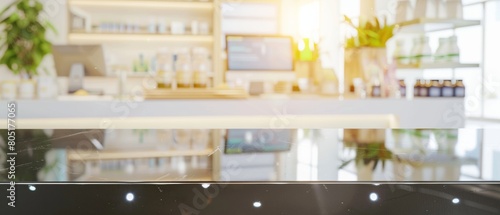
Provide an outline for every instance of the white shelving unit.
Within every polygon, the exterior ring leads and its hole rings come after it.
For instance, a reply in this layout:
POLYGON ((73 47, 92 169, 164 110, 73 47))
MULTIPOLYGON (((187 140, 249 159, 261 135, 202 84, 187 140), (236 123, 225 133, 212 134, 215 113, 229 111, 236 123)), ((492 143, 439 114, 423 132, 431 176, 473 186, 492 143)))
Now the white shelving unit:
MULTIPOLYGON (((113 142, 113 148, 101 150, 74 150, 70 149, 66 150, 66 162, 69 166, 74 167, 74 165, 84 167, 83 174, 72 180, 81 181, 101 181, 105 180, 110 181, 209 181, 216 180, 219 168, 217 167, 219 156, 216 150, 211 149, 219 143, 213 141, 216 139, 209 139, 210 143, 206 149, 191 149, 183 150, 151 148, 151 144, 146 144, 142 147, 131 148, 126 144, 121 147, 113 142), (154 165, 158 164, 158 166, 148 166, 152 164, 144 166, 133 166, 133 170, 129 171, 123 166, 110 169, 100 166, 97 172, 93 169, 92 164, 102 165, 105 162, 122 162, 126 161, 134 163, 137 161, 154 161, 154 165), (192 159, 198 160, 203 159, 208 162, 204 164, 198 164, 194 167, 191 163, 192 159), (172 166, 173 159, 177 159, 178 163, 180 158, 184 164, 182 169, 180 166, 172 166), (160 167, 157 159, 170 159, 160 167)), ((212 130, 212 138, 219 137, 219 130, 212 130)), ((67 175, 69 179, 75 176, 67 175)), ((108 141, 118 141, 112 139, 108 141)))
POLYGON ((181 9, 204 10, 213 10, 213 6, 212 2, 206 1, 183 1, 149 0, 70 0, 69 2, 72 6, 87 7, 95 7, 126 8, 135 8, 140 9, 144 8, 151 9, 149 8, 162 9, 181 9))
POLYGON ((144 171, 131 174, 124 171, 102 171, 96 174, 85 174, 77 178, 76 181, 133 181, 131 182, 138 181, 142 182, 145 181, 212 181, 211 172, 206 170, 198 169, 188 169, 188 174, 184 174, 177 172, 172 172, 162 173, 151 171, 144 171))
POLYGON ((91 153, 84 151, 68 151, 67 155, 69 161, 84 161, 107 160, 130 159, 153 158, 179 157, 192 156, 210 156, 214 154, 212 149, 206 149, 204 150, 189 150, 185 151, 169 150, 146 150, 142 151, 120 150, 115 150, 92 152, 91 153))
MULTIPOLYGON (((132 61, 138 59, 140 54, 148 61, 154 56, 157 48, 167 47, 173 50, 181 48, 205 47, 210 49, 214 75, 209 76, 213 79, 212 87, 221 82, 222 76, 220 69, 221 56, 220 49, 221 45, 220 26, 220 0, 68 0, 67 8, 69 17, 67 39, 70 44, 101 44, 114 56, 108 57, 113 60, 108 69, 129 67, 132 71, 132 61), (99 31, 100 23, 127 23, 136 26, 135 32, 119 32, 99 31), (72 28, 72 14, 75 10, 78 14, 83 14, 91 21, 90 28, 76 30, 72 28), (167 29, 166 33, 149 33, 147 29, 152 19, 157 20, 163 19, 167 29), (193 34, 190 27, 193 20, 207 22, 209 26, 209 34, 193 34), (184 22, 186 29, 185 34, 170 34, 170 25, 172 21, 184 22)), ((112 75, 112 71, 108 71, 108 75, 112 75)), ((133 75, 141 77, 146 75, 133 75)))
POLYGON ((481 24, 481 20, 474 20, 452 19, 438 19, 421 18, 407 21, 398 24, 399 28, 399 33, 424 33, 437 31, 453 29, 460 28, 464 27, 477 26, 481 24))
POLYGON ((105 43, 122 42, 175 42, 198 43, 209 43, 213 42, 213 35, 179 35, 157 34, 129 33, 131 34, 121 33, 70 33, 68 38, 71 43, 92 43, 101 42, 105 43))
MULTIPOLYGON (((424 34, 432 32, 447 30, 454 30, 458 28, 468 27, 473 26, 477 26, 481 25, 481 21, 479 20, 449 19, 437 19, 421 18, 407 21, 397 24, 399 27, 399 34, 424 34)), ((477 63, 462 63, 444 62, 442 63, 416 64, 404 65, 397 65, 398 72, 398 76, 406 76, 407 70, 417 71, 420 73, 416 76, 422 76, 424 70, 431 69, 452 69, 452 75, 451 79, 455 79, 455 70, 461 68, 481 68, 482 70, 482 65, 477 63)), ((415 74, 414 74, 408 76, 409 82, 414 84, 415 74)))
POLYGON ((418 64, 398 64, 397 67, 400 70, 414 70, 433 69, 443 69, 449 68, 453 69, 458 68, 476 68, 480 66, 479 64, 467 64, 448 62, 450 63, 447 62, 443 63, 438 63, 418 64))

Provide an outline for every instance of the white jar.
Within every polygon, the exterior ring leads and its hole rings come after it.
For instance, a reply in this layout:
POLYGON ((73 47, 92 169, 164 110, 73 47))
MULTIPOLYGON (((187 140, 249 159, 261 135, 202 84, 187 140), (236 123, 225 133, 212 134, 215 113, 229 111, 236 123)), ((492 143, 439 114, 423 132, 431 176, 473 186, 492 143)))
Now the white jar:
POLYGON ((12 100, 16 99, 17 95, 17 82, 15 81, 3 81, 2 86, 1 92, 2 94, 2 98, 6 100, 12 100))
POLYGON ((156 26, 156 20, 154 18, 150 18, 150 20, 148 28, 148 32, 151 33, 155 33, 157 32, 156 29, 157 31, 156 26))
POLYGON ((460 0, 445 0, 444 2, 444 6, 446 17, 444 18, 451 19, 462 19, 463 17, 463 8, 462 1, 460 0))
POLYGON ((32 80, 24 80, 20 82, 19 87, 19 98, 22 99, 34 99, 36 94, 35 93, 35 82, 32 80))
POLYGON ((177 88, 191 88, 193 80, 193 75, 192 64, 189 52, 183 51, 181 51, 178 55, 177 60, 175 64, 176 74, 176 80, 177 88))
POLYGON ((206 129, 194 129, 196 130, 192 130, 191 136, 192 135, 191 141, 192 147, 194 150, 206 150, 208 147, 210 140, 210 130, 206 129))
POLYGON ((208 22, 204 21, 203 21, 199 23, 199 30, 200 34, 206 35, 210 34, 210 31, 209 27, 210 29, 208 22))
POLYGON ((417 64, 419 63, 418 58, 418 56, 420 52, 421 48, 421 42, 420 38, 414 38, 413 40, 413 44, 412 48, 410 52, 409 61, 410 64, 417 64))
POLYGON ((426 36, 421 38, 421 49, 419 55, 420 60, 419 63, 422 64, 426 64, 431 63, 433 62, 432 51, 432 50, 429 43, 429 37, 426 36))
POLYGON ((171 24, 171 34, 177 35, 181 35, 185 34, 185 24, 183 22, 177 21, 172 21, 171 24))
POLYGON ((193 49, 193 54, 194 58, 193 65, 193 84, 195 88, 205 88, 209 87, 209 76, 211 72, 211 63, 209 57, 209 52, 206 48, 200 47, 193 49))
POLYGON ((396 23, 399 23, 413 19, 410 12, 414 12, 410 10, 411 6, 411 2, 410 1, 402 0, 397 2, 396 15, 396 23))
POLYGON ((37 94, 39 99, 48 99, 55 98, 57 95, 57 87, 58 85, 55 77, 40 77, 38 78, 37 89, 37 94))
POLYGON ((167 33, 167 27, 166 20, 161 18, 158 18, 158 33, 163 34, 167 33))
POLYGON ((161 48, 163 49, 158 50, 156 57, 157 58, 156 63, 156 76, 155 78, 158 85, 158 88, 172 88, 173 84, 174 74, 173 57, 171 52, 167 49, 165 48, 161 48))
POLYGON ((434 58, 435 62, 443 62, 447 61, 448 57, 447 58, 448 46, 448 38, 439 38, 439 45, 434 55, 434 58))
POLYGON ((439 5, 440 0, 416 0, 414 13, 415 15, 414 19, 425 18, 437 18, 439 5))
POLYGON ((448 61, 450 62, 459 63, 460 61, 460 51, 458 45, 457 37, 455 36, 453 36, 448 39, 447 51, 448 61))
POLYGON ((199 33, 199 22, 197 20, 193 20, 191 23, 191 33, 194 35, 198 35, 199 33))
POLYGON ((407 53, 404 46, 404 41, 400 40, 399 39, 396 43, 396 47, 394 51, 393 57, 394 61, 398 64, 407 64, 409 63, 409 59, 407 55, 407 53))

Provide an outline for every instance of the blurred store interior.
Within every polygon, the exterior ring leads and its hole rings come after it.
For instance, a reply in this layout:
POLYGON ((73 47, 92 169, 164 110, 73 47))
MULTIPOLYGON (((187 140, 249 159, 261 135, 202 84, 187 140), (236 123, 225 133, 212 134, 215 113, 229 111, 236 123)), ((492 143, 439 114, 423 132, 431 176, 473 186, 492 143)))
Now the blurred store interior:
MULTIPOLYGON (((0 29, 0 120, 15 119, 19 168, 17 180, 22 181, 432 181, 453 181, 500 180, 500 39, 500 0, 409 0, 147 0, 1 0, 0 29), (15 101, 15 109, 3 108, 15 101)), ((2 137, 0 158, 2 179, 6 180, 9 165, 5 158, 8 150, 10 124, 0 123, 2 137)))

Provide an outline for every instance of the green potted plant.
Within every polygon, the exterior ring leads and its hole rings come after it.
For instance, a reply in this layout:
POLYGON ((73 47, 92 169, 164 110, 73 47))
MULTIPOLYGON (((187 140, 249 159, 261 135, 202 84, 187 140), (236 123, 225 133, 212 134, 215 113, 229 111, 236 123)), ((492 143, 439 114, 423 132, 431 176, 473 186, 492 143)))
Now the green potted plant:
POLYGON ((354 158, 348 159, 343 161, 339 169, 346 167, 349 164, 354 161, 356 166, 358 178, 359 181, 369 181, 373 180, 373 173, 380 162, 382 165, 382 169, 384 169, 386 161, 393 159, 393 152, 385 147, 385 129, 345 129, 343 138, 344 148, 354 150, 356 154, 354 158))
POLYGON ((51 52, 51 44, 46 37, 46 32, 49 30, 56 32, 55 28, 47 20, 43 20, 41 15, 43 11, 43 4, 37 0, 16 0, 5 8, 0 13, 0 26, 3 30, 0 39, 0 65, 6 65, 9 70, 21 77, 21 82, 19 88, 19 97, 25 99, 34 98, 35 94, 35 82, 33 78, 37 75, 41 63, 45 56, 51 52))
POLYGON ((358 78, 364 81, 366 87, 371 91, 370 86, 374 81, 381 85, 387 75, 386 74, 389 68, 386 49, 387 43, 394 35, 397 25, 387 23, 386 17, 385 16, 382 22, 379 18, 375 17, 366 21, 360 19, 359 24, 355 25, 351 18, 344 16, 345 22, 348 26, 354 30, 351 35, 346 38, 345 47, 345 92, 354 92, 354 80, 358 78))
MULTIPOLYGON (((17 182, 30 182, 39 181, 39 172, 48 170, 53 167, 47 166, 46 158, 46 154, 51 148, 51 143, 50 138, 43 130, 35 129, 37 130, 27 129, 18 129, 16 132, 16 151, 17 155, 15 157, 16 163, 15 178, 8 178, 8 172, 10 164, 4 161, 8 159, 3 160, 0 164, 3 164, 0 173, 0 181, 13 180, 17 182)), ((7 143, 9 139, 8 130, 0 130, 0 158, 6 158, 9 151, 7 143)))

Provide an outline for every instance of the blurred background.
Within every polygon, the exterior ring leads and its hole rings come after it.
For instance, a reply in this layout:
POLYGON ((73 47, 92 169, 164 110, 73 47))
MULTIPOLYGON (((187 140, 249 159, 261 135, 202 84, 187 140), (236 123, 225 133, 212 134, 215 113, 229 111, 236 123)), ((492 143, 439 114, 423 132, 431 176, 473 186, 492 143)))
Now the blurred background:
MULTIPOLYGON (((451 181, 500 180, 500 67, 498 56, 500 29, 500 2, 495 0, 185 0, 5 0, 0 2, 0 87, 0 107, 15 101, 18 107, 15 117, 17 123, 18 181, 397 181, 451 181)), ((2 179, 7 180, 7 133, 2 129, 2 179)), ((8 110, 1 108, 1 121, 10 118, 8 110)))

